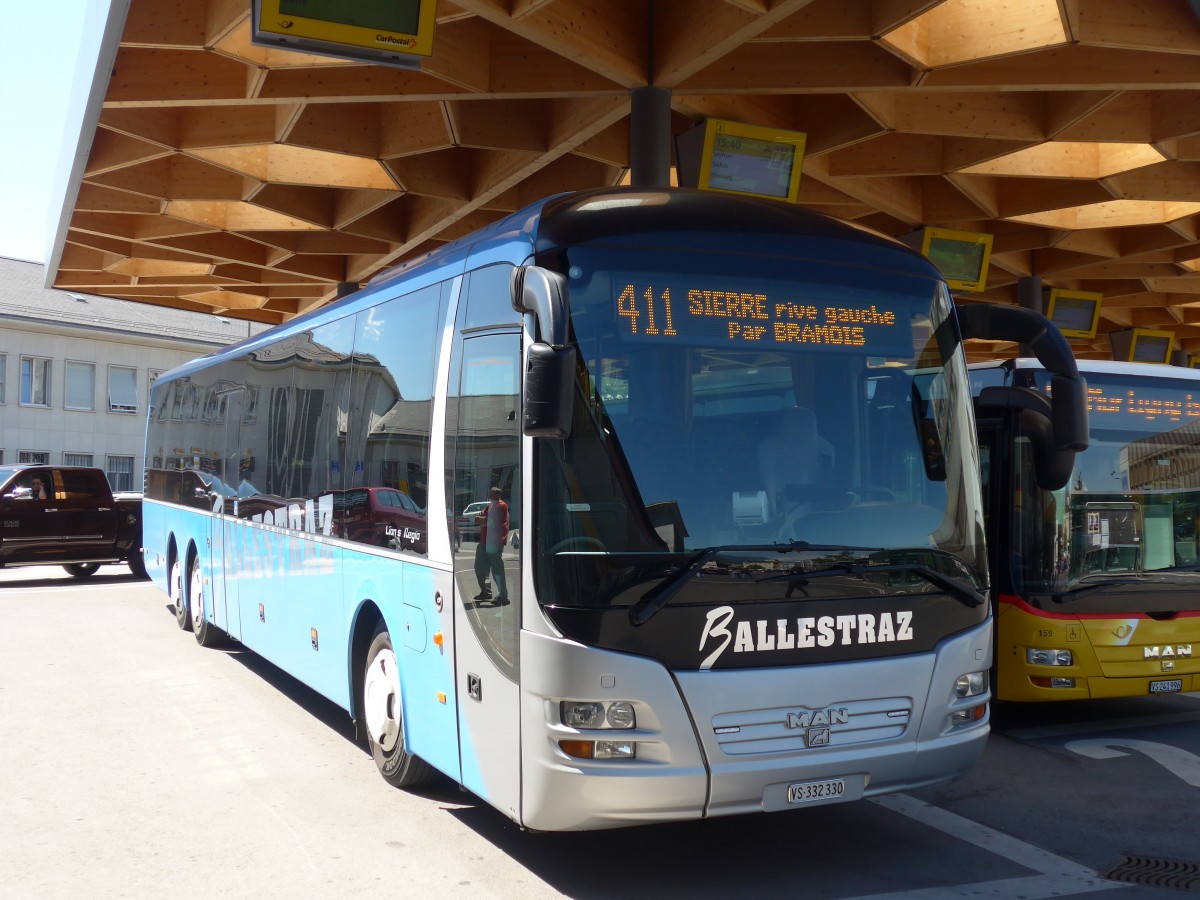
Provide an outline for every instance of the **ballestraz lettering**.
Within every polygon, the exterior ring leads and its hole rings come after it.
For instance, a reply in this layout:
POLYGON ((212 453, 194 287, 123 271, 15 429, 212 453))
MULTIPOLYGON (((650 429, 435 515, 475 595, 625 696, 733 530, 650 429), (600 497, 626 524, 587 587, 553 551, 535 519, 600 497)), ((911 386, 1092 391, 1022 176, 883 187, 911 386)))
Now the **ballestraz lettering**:
POLYGON ((732 606, 722 606, 709 611, 700 637, 699 650, 703 652, 710 639, 718 643, 700 665, 701 670, 709 669, 732 643, 734 653, 746 653, 834 646, 908 641, 913 639, 912 611, 902 610, 877 614, 865 613, 769 620, 739 620, 730 628, 735 612, 732 606))

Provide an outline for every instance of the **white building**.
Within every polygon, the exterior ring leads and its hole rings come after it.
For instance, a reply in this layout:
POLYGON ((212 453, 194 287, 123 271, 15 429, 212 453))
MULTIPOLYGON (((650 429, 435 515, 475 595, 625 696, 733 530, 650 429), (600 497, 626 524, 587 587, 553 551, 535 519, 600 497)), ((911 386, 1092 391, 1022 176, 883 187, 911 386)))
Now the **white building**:
POLYGON ((105 469, 114 490, 140 490, 144 464, 145 420, 150 384, 162 371, 262 331, 267 326, 179 310, 45 288, 43 265, 0 257, 0 464, 29 463, 96 466, 105 469))

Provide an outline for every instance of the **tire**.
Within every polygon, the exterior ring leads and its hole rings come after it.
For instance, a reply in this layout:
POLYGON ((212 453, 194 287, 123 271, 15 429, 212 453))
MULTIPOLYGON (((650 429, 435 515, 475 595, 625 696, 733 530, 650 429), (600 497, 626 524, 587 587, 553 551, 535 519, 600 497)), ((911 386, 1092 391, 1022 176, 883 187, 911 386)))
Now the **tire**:
POLYGON ((138 579, 146 579, 148 576, 143 555, 140 548, 132 553, 127 562, 130 571, 133 576, 138 579))
POLYGON ((203 647, 209 647, 216 646, 220 641, 219 630, 211 623, 207 621, 204 615, 204 603, 203 580, 199 560, 193 557, 190 566, 187 592, 189 612, 191 620, 193 634, 198 644, 203 647))
POLYGON ((95 574, 99 568, 99 563, 74 563, 63 565, 64 570, 77 579, 88 578, 95 574))
POLYGON ((398 788, 414 787, 430 780, 435 775, 432 767, 418 757, 406 751, 403 730, 403 718, 400 683, 395 654, 389 634, 381 625, 377 630, 367 653, 362 682, 361 711, 369 748, 382 777, 391 785, 398 788))
POLYGON ((180 629, 187 631, 192 630, 192 625, 189 606, 183 584, 182 563, 177 557, 171 564, 168 581, 168 590, 175 612, 177 623, 180 629))

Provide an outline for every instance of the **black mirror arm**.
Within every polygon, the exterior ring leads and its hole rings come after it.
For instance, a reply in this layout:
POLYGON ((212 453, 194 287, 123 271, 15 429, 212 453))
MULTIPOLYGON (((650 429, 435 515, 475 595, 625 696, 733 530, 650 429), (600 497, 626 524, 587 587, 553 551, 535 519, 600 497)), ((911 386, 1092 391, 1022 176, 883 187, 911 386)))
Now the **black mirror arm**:
POLYGON ((973 338, 1014 342, 1029 346, 1052 377, 1052 405, 1050 418, 1054 426, 1054 446, 1060 451, 1082 451, 1088 447, 1089 431, 1087 410, 1086 381, 1080 376, 1074 356, 1066 339, 1055 325, 1042 314, 1020 307, 983 303, 977 303, 957 308, 961 332, 964 339, 973 338))

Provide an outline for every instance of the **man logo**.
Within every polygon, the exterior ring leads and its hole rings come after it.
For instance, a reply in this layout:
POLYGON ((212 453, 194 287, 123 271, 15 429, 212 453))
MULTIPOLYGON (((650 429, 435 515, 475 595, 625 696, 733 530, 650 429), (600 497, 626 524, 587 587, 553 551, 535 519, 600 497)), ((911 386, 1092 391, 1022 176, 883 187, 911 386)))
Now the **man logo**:
POLYGON ((831 725, 847 724, 851 715, 847 708, 830 708, 825 710, 807 711, 800 713, 788 713, 784 725, 789 729, 805 729, 805 746, 810 747, 829 746, 831 742, 831 725))
POLYGON ((826 726, 810 728, 806 733, 805 737, 806 747, 830 746, 830 729, 826 726))

